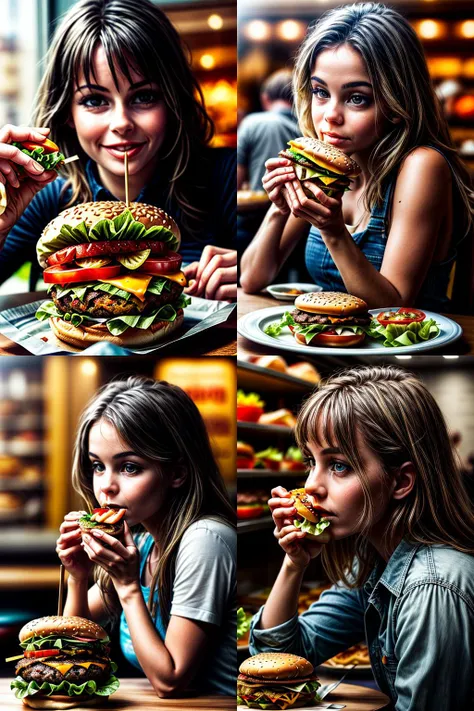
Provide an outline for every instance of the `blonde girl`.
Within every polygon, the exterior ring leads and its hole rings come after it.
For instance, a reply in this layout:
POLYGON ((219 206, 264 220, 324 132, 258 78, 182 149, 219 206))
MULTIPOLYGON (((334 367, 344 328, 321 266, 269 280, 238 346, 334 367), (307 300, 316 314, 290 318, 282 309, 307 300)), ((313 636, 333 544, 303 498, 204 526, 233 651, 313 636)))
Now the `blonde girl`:
POLYGON ((447 288, 458 245, 472 228, 474 201, 467 172, 456 154, 441 107, 434 93, 421 44, 408 22, 398 12, 376 2, 340 6, 324 15, 310 30, 296 57, 293 86, 297 117, 303 134, 323 140, 350 155, 361 166, 361 175, 352 181, 350 191, 327 196, 313 184, 306 182, 315 199, 306 197, 289 161, 278 157, 267 161, 263 185, 273 203, 254 241, 241 258, 241 283, 245 291, 256 292, 272 281, 300 239, 306 239, 305 263, 314 282, 327 290, 348 292, 366 300, 370 307, 409 305, 440 311, 448 309, 447 288))
POLYGON ((392 366, 352 368, 330 378, 304 404, 297 420, 296 437, 309 462, 306 489, 326 512, 331 540, 325 545, 305 540, 306 534, 293 525, 294 501, 284 487, 274 488, 269 503, 275 523, 275 535, 286 556, 267 603, 254 622, 251 637, 251 653, 280 650, 301 654, 317 665, 364 639, 368 644, 373 672, 378 685, 390 698, 396 711, 440 711, 471 708, 474 679, 472 652, 474 636, 474 511, 450 442, 445 421, 432 395, 413 374, 392 366), (324 570, 333 584, 302 616, 297 614, 298 596, 305 571, 311 560, 320 555, 324 570))
POLYGON ((124 656, 145 674, 160 698, 186 692, 232 695, 235 691, 236 663, 235 639, 236 627, 235 596, 236 537, 234 524, 235 514, 230 504, 212 452, 204 423, 195 404, 178 386, 139 377, 130 378, 103 386, 83 413, 78 430, 74 454, 73 485, 90 509, 111 502, 127 509, 124 538, 119 539, 100 532, 81 537, 78 521, 82 512, 69 512, 61 525, 56 551, 69 574, 65 615, 78 615, 107 625, 120 621, 120 643, 124 656), (88 577, 93 565, 95 584, 89 588, 88 577))

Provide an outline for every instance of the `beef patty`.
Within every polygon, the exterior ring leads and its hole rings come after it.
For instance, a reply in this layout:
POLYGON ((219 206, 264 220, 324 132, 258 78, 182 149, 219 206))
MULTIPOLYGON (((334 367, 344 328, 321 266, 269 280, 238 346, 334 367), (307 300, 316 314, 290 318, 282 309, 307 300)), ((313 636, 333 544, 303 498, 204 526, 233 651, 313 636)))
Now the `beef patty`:
MULTIPOLYGON (((15 672, 19 675, 26 681, 36 681, 40 686, 42 682, 47 682, 53 684, 59 684, 65 680, 74 683, 81 683, 92 680, 106 680, 110 674, 110 666, 107 662, 105 669, 94 664, 94 660, 86 660, 92 662, 89 668, 78 666, 78 661, 63 675, 59 670, 45 664, 41 661, 36 661, 32 659, 25 658, 20 660, 16 668, 15 672)), ((53 661, 66 663, 72 661, 66 657, 55 657, 53 661)), ((103 664, 106 662, 103 658, 99 660, 95 660, 103 664)))
POLYGON ((320 324, 333 326, 354 325, 369 325, 372 320, 370 314, 362 314, 354 316, 342 317, 335 322, 335 316, 331 316, 332 320, 331 322, 329 315, 310 313, 296 309, 290 313, 297 323, 310 325, 311 324, 320 324))

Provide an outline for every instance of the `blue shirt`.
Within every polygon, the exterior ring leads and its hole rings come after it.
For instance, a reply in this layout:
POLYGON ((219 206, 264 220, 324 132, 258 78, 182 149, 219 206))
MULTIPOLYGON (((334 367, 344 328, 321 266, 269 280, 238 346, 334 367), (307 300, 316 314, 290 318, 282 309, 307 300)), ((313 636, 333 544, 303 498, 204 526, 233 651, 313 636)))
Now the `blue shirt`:
MULTIPOLYGON (((387 226, 388 211, 398 175, 393 175, 387 185, 382 206, 373 208, 366 230, 352 234, 352 238, 366 258, 380 272, 388 237, 387 226)), ((317 228, 311 225, 306 245, 305 260, 307 269, 313 280, 326 291, 347 292, 341 275, 317 228)), ((450 306, 447 291, 451 270, 456 256, 456 252, 453 245, 449 254, 443 262, 431 264, 415 302, 417 307, 438 312, 447 312, 450 306)), ((457 191, 453 191, 453 218, 452 245, 460 241, 462 237, 459 217, 462 209, 457 191)), ((436 146, 428 146, 444 155, 436 146)))
MULTIPOLYGON (((199 667, 198 674, 191 684, 198 693, 219 694, 234 696, 236 692, 237 660, 236 641, 236 530, 218 519, 204 518, 190 525, 181 539, 176 560, 170 614, 213 625, 215 631, 206 654, 199 667)), ((148 533, 136 535, 135 540, 140 555, 140 579, 142 594, 147 604, 151 589, 141 583, 147 557, 153 544, 153 537, 148 533)), ((129 662, 141 670, 141 666, 136 656, 125 615, 122 611, 120 623, 120 641, 122 652, 129 662)), ((165 641, 166 631, 158 606, 154 624, 161 639, 165 641)), ((158 601, 158 590, 154 595, 158 601)))
MULTIPOLYGON (((194 236, 185 233, 181 226, 181 211, 173 201, 167 202, 169 177, 159 173, 159 164, 154 177, 141 191, 136 201, 161 207, 173 217, 181 228, 182 242, 180 249, 184 265, 198 260, 205 245, 211 244, 227 248, 235 248, 236 214, 236 150, 228 148, 207 148, 204 155, 206 162, 196 184, 203 184, 203 197, 196 200, 198 209, 205 205, 206 214, 199 234, 194 236)), ((59 176, 55 181, 45 186, 33 199, 9 233, 0 254, 0 283, 4 282, 25 262, 32 261, 30 289, 34 289, 36 281, 41 274, 36 255, 36 245, 46 225, 64 209, 73 194, 70 188, 60 197, 61 190, 67 180, 59 176)), ((85 169, 87 181, 91 189, 93 201, 116 200, 115 196, 101 184, 95 163, 89 159, 85 169)))
POLYGON ((440 545, 428 546, 401 541, 384 568, 382 562, 375 568, 362 589, 349 589, 339 584, 324 592, 319 600, 303 613, 272 629, 258 630, 262 609, 253 620, 250 641, 251 653, 278 651, 296 653, 307 658, 316 666, 349 647, 365 639, 368 644, 373 672, 378 685, 389 696, 397 711, 471 711, 473 707, 474 674, 473 661, 474 639, 474 557, 440 545))

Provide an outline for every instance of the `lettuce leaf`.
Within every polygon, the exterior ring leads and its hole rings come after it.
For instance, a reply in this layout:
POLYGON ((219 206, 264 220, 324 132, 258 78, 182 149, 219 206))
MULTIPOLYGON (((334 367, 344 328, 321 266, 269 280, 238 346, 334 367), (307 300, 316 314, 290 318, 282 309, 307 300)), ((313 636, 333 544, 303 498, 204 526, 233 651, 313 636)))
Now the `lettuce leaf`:
POLYGON ((237 641, 241 638, 248 632, 250 628, 250 624, 252 617, 251 613, 246 613, 241 606, 237 611, 237 641))
MULTIPOLYGON (((48 289, 48 293, 51 293, 52 289, 56 288, 56 294, 59 299, 71 293, 83 303, 88 290, 102 291, 114 296, 117 296, 128 301, 132 296, 132 294, 111 284, 99 282, 88 282, 86 283, 58 285, 52 284, 48 289)), ((171 291, 171 283, 168 279, 160 277, 154 277, 148 286, 146 291, 160 296, 164 291, 171 291)))
MULTIPOLYGON (((14 692, 17 699, 22 699, 27 696, 32 696, 41 691, 43 695, 51 696, 53 694, 59 694, 73 697, 77 695, 84 694, 103 696, 109 696, 118 690, 120 683, 118 679, 112 674, 106 682, 99 686, 97 682, 92 679, 81 684, 77 684, 64 680, 59 684, 44 682, 40 685, 35 681, 26 681, 21 677, 18 676, 11 682, 10 687, 14 692)), ((112 672, 116 671, 117 665, 112 661, 112 672)))
MULTIPOLYGON (((65 156, 61 152, 57 152, 45 154, 44 152, 44 148, 39 146, 32 151, 29 150, 23 147, 21 143, 13 142, 13 145, 19 149, 28 156, 37 162, 46 170, 53 170, 58 168, 61 163, 65 160, 65 156)), ((26 172, 24 170, 21 166, 16 165, 16 170, 20 175, 26 172)))
POLYGON ((106 645, 111 641, 108 636, 103 640, 98 640, 94 643, 77 640, 78 639, 63 636, 59 637, 56 635, 48 635, 39 637, 35 636, 29 638, 25 642, 20 642, 20 646, 27 651, 32 651, 41 649, 45 645, 49 648, 57 647, 57 648, 61 649, 71 643, 75 646, 91 646, 91 644, 106 645))
POLYGON ((435 338, 439 334, 440 330, 438 325, 434 319, 426 319, 421 322, 413 322, 409 324, 389 324, 385 327, 375 319, 370 324, 369 336, 376 339, 384 339, 383 346, 388 347, 410 346, 425 341, 435 338))
POLYGON ((311 324, 307 325, 296 322, 290 312, 285 312, 282 318, 277 322, 270 323, 263 331, 268 335, 274 337, 279 336, 283 328, 292 326, 297 333, 301 334, 305 337, 306 343, 309 343, 314 335, 329 330, 333 330, 339 335, 348 332, 358 335, 364 333, 369 334, 370 326, 348 325, 343 324, 339 326, 335 324, 311 324))
POLYGON ((305 519, 304 520, 296 519, 293 521, 293 525, 297 528, 307 533, 315 536, 319 535, 330 525, 330 521, 328 519, 322 518, 319 522, 315 523, 309 521, 305 519))

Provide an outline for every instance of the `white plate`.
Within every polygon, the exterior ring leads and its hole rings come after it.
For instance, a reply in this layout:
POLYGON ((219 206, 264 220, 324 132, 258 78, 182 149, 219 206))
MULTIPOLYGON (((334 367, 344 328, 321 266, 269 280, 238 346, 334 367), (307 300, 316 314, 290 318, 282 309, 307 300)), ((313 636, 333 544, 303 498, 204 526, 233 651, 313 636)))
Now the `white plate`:
MULTIPOLYGON (((256 343, 269 347, 271 353, 278 349, 306 354, 331 355, 399 355, 435 349, 457 340, 462 335, 462 329, 457 323, 442 315, 425 310, 426 317, 434 319, 440 328, 440 332, 436 338, 409 346, 393 347, 383 347, 379 340, 366 339, 364 347, 349 348, 316 347, 302 345, 296 342, 289 329, 285 328, 279 336, 273 337, 265 334, 264 329, 271 323, 280 319, 289 308, 282 305, 251 312, 239 319, 237 323, 237 329, 239 334, 256 343)), ((369 312, 374 315, 390 309, 390 307, 382 309, 374 309, 369 312)))
POLYGON ((297 295, 293 294, 289 294, 281 290, 296 289, 305 293, 316 292, 322 291, 322 287, 314 284, 304 283, 283 283, 281 284, 273 284, 267 287, 268 293, 277 300, 286 301, 294 301, 297 295))

